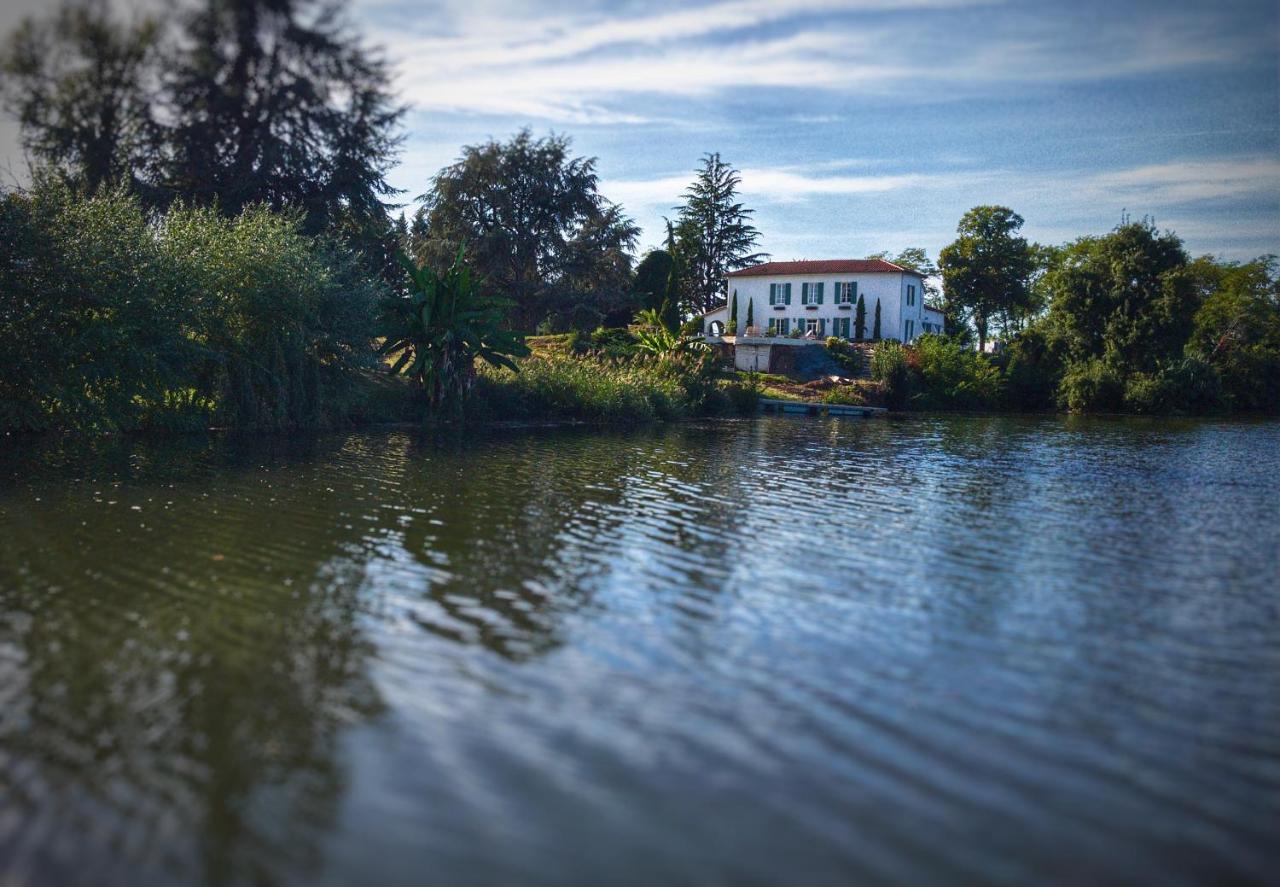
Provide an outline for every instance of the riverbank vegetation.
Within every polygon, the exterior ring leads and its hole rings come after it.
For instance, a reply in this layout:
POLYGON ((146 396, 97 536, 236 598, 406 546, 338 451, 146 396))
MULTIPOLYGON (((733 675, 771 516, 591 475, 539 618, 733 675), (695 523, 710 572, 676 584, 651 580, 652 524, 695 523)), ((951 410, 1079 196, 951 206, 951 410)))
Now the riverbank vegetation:
MULTIPOLYGON (((244 3, 187 5, 162 19, 122 22, 107 4, 73 2, 47 20, 30 20, 9 37, 0 55, 5 106, 21 123, 24 146, 35 162, 30 185, 0 195, 0 430, 287 429, 371 422, 509 418, 628 422, 750 410, 760 394, 915 409, 1125 411, 1148 413, 1280 412, 1280 286, 1274 258, 1238 263, 1189 256, 1177 236, 1143 220, 1060 246, 1035 245, 1021 235, 1022 218, 1007 207, 983 206, 966 213, 935 267, 923 248, 902 249, 892 260, 925 276, 925 298, 945 311, 948 332, 911 342, 829 343, 828 352, 847 380, 740 377, 697 338, 703 311, 738 297, 725 286, 726 274, 763 258, 737 171, 714 152, 701 159, 661 247, 636 257, 638 228, 599 188, 595 158, 574 156, 569 138, 522 133, 468 147, 427 184, 416 212, 398 214, 385 174, 397 156, 400 114, 384 64, 318 3, 244 3)), ((880 340, 880 310, 859 302, 857 333, 880 340)))
POLYGON ((978 295, 971 310, 987 312, 985 324, 1001 314, 1002 348, 991 354, 970 349, 965 327, 951 336, 925 335, 909 346, 877 346, 872 374, 886 385, 888 400, 898 408, 1203 414, 1229 412, 1280 412, 1280 273, 1274 256, 1241 263, 1189 257, 1175 233, 1159 231, 1151 221, 1125 222, 1106 235, 1083 238, 1061 247, 1037 249, 1042 258, 1019 287, 1020 299, 1004 303, 978 295))
POLYGON ((0 423, 4 430, 190 428, 214 426, 254 429, 323 426, 345 421, 363 396, 358 372, 371 368, 378 283, 349 251, 330 238, 305 236, 299 217, 253 207, 230 219, 209 209, 175 208, 158 218, 148 217, 137 198, 115 189, 84 199, 65 184, 48 183, 0 198, 0 423))

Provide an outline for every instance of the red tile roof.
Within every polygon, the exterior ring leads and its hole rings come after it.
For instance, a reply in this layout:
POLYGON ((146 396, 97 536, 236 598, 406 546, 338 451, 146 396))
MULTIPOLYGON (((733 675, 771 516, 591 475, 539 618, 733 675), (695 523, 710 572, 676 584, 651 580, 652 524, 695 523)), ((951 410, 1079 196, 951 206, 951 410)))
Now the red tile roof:
POLYGON ((844 259, 840 260, 813 260, 782 262, 768 262, 731 272, 726 276, 735 277, 778 275, 830 274, 855 273, 907 273, 919 276, 918 273, 881 259, 844 259))

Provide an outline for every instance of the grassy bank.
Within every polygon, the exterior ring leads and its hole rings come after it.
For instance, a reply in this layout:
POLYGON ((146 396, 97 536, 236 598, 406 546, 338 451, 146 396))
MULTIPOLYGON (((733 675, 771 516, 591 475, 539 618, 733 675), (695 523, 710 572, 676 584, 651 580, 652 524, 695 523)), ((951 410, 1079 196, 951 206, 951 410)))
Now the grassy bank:
POLYGON ((518 373, 489 367, 480 368, 475 389, 464 413, 469 421, 518 420, 571 420, 605 424, 630 424, 712 415, 723 415, 755 411, 756 393, 747 383, 723 378, 709 358, 658 356, 610 357, 540 349, 533 356, 520 362, 518 373))

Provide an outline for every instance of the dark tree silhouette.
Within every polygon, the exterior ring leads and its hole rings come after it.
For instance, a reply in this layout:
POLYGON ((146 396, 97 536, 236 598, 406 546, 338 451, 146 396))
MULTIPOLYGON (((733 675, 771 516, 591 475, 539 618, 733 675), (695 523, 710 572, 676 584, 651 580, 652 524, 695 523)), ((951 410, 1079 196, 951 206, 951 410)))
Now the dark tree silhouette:
POLYGON ((690 313, 706 311, 725 303, 725 278, 728 272, 757 263, 766 254, 753 252, 760 233, 748 222, 753 212, 736 200, 740 179, 739 173, 721 159, 717 152, 705 156, 694 181, 685 193, 685 203, 679 207, 677 229, 687 262, 686 287, 690 313))

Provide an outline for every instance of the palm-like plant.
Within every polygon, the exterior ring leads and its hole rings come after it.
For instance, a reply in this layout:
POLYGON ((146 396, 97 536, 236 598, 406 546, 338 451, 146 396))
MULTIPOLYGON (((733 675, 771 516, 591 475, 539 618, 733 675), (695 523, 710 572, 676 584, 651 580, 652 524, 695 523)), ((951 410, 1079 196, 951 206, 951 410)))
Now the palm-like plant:
POLYGON ((493 365, 519 371, 514 359, 530 353, 521 335, 500 329, 504 313, 511 303, 483 294, 463 260, 464 251, 460 248, 452 266, 442 275, 429 268, 419 268, 403 253, 398 257, 410 277, 408 297, 394 297, 384 301, 384 342, 378 352, 385 356, 398 355, 389 372, 411 375, 422 387, 432 410, 447 405, 460 406, 474 383, 477 357, 493 365))
POLYGON ((677 335, 666 326, 660 311, 653 309, 645 309, 636 314, 634 333, 637 340, 637 348, 643 353, 660 356, 683 354, 697 354, 708 353, 712 350, 707 343, 695 337, 682 337, 677 335))

